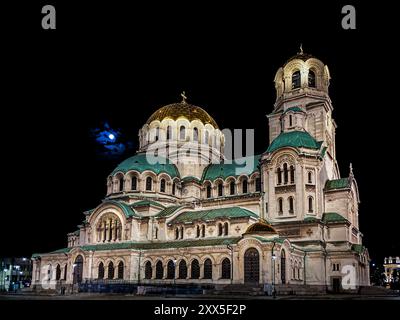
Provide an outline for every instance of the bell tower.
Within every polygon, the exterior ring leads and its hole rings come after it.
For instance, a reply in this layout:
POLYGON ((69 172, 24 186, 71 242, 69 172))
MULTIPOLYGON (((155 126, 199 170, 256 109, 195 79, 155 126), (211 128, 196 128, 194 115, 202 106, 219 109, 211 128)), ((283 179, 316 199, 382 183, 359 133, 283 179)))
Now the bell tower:
POLYGON ((270 143, 281 133, 295 130, 308 132, 316 141, 323 143, 332 158, 336 160, 335 139, 335 133, 336 125, 332 117, 333 106, 328 93, 330 78, 328 66, 318 59, 309 54, 304 52, 302 46, 300 46, 300 51, 294 56, 289 59, 277 72, 274 79, 276 91, 276 100, 273 111, 268 117, 269 121, 269 129, 270 143))

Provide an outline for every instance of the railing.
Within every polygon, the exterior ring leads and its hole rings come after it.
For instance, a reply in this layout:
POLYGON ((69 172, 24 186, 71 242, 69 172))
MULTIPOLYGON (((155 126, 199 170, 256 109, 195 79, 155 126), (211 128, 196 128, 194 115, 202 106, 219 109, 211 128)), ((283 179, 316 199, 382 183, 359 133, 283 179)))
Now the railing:
POLYGON ((107 279, 98 279, 94 280, 86 280, 79 284, 79 292, 96 293, 119 293, 134 294, 138 293, 145 294, 202 294, 204 289, 211 289, 215 286, 208 284, 178 284, 154 283, 144 283, 138 284, 136 280, 107 279), (140 292, 138 292, 138 288, 140 288, 140 292))

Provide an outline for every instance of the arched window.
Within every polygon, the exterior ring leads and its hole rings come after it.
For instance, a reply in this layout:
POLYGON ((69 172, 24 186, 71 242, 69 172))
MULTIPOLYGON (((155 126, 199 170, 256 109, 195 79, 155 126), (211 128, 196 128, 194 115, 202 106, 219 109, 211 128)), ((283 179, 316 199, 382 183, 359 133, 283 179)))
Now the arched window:
POLYGON ((226 223, 225 221, 224 226, 224 235, 227 236, 229 231, 228 227, 229 228, 227 221, 226 223))
POLYGON ((200 228, 197 224, 196 229, 196 237, 199 238, 200 236, 200 228))
POLYGON ((201 236, 204 237, 205 237, 205 225, 202 225, 201 236))
POLYGON ((175 265, 173 261, 171 260, 169 260, 167 264, 167 279, 174 279, 175 277, 175 265))
POLYGON ((75 260, 73 271, 73 283, 80 283, 82 282, 83 272, 83 259, 82 255, 78 255, 75 260))
POLYGON ((308 86, 311 87, 315 88, 316 87, 316 83, 315 79, 316 81, 315 73, 311 70, 309 70, 308 77, 308 86))
POLYGON ((163 279, 164 273, 162 261, 159 260, 156 264, 156 279, 163 279))
POLYGON ((56 279, 57 281, 61 279, 61 268, 59 264, 58 264, 56 268, 56 279))
POLYGON ((291 165, 290 168, 290 181, 293 185, 295 181, 295 170, 293 165, 291 165))
POLYGON ((103 262, 100 262, 99 266, 98 267, 98 279, 104 279, 105 269, 104 271, 104 266, 103 262))
POLYGON ((293 116, 291 115, 289 115, 289 126, 292 127, 293 125, 293 116))
POLYGON ((222 236, 223 232, 223 227, 221 223, 218 223, 218 236, 222 236))
POLYGON ((194 279, 199 279, 200 275, 200 267, 199 263, 197 259, 194 259, 191 264, 191 278, 194 279))
POLYGON ((158 229, 159 228, 155 227, 154 232, 154 239, 158 239, 158 229))
POLYGON ((179 228, 176 228, 175 231, 175 239, 179 239, 179 228))
POLYGON ((67 269, 67 264, 65 264, 64 269, 64 273, 63 280, 67 280, 67 271, 68 267, 67 269))
POLYGON ((119 191, 122 192, 124 188, 124 180, 122 176, 120 179, 119 177, 119 191))
POLYGON ((159 139, 159 127, 157 127, 155 133, 155 141, 158 141, 159 139))
POLYGON ((166 136, 166 140, 170 140, 172 137, 172 131, 171 126, 168 126, 167 129, 166 136))
POLYGON ((312 184, 312 173, 310 170, 308 173, 308 183, 311 184, 312 184))
POLYGON ((136 176, 132 176, 131 181, 131 190, 137 190, 137 178, 136 176))
POLYGON ((223 185, 224 184, 220 183, 218 185, 218 196, 221 197, 223 196, 223 185))
POLYGON ((147 177, 146 180, 146 189, 147 191, 151 191, 152 189, 152 179, 151 177, 147 177))
POLYGON ((235 183, 236 182, 232 181, 230 183, 230 195, 234 195, 235 193, 235 183))
POLYGON ((301 87, 301 76, 300 71, 295 71, 292 75, 292 89, 296 89, 301 87))
POLYGON ((280 215, 283 214, 283 200, 284 199, 280 198, 278 200, 278 212, 280 215))
POLYGON ((108 279, 113 279, 114 277, 114 267, 113 262, 110 261, 108 265, 108 279))
POLYGON ((242 193, 245 194, 248 192, 248 183, 247 179, 244 179, 242 182, 242 193))
POLYGON ((181 260, 179 264, 179 268, 178 270, 179 274, 178 278, 181 279, 186 279, 187 277, 187 265, 185 261, 183 260, 181 260))
POLYGON ((160 192, 165 192, 166 188, 166 183, 165 179, 161 179, 160 184, 160 192))
POLYGON ((184 233, 184 229, 182 225, 180 228, 180 239, 183 239, 184 233))
POLYGON ((180 140, 185 140, 186 132, 185 133, 185 128, 186 127, 182 126, 180 128, 180 136, 179 134, 180 140))
POLYGON ((257 177, 255 181, 256 188, 256 192, 260 192, 261 190, 261 178, 259 177, 257 177))
POLYGON ((212 189, 211 191, 211 185, 207 185, 206 190, 206 196, 207 198, 211 198, 211 193, 212 189))
POLYGON ((294 199, 293 197, 289 197, 289 213, 294 213, 294 199))
POLYGON ((198 141, 199 139, 199 133, 197 128, 194 128, 193 131, 193 141, 198 141))
POLYGON ((228 258, 224 258, 221 265, 221 278, 224 279, 230 279, 231 277, 231 264, 229 259, 228 258))
POLYGON ((204 279, 212 279, 212 261, 210 259, 206 259, 204 262, 204 279))
POLYGON ((277 170, 277 183, 278 185, 282 184, 282 172, 280 167, 278 167, 277 170))
POLYGON ((123 279, 124 277, 124 263, 121 261, 120 261, 117 268, 117 278, 119 279, 123 279))
POLYGON ((286 163, 283 165, 284 180, 284 184, 287 184, 288 182, 288 167, 286 163))
POLYGON ((145 279, 152 279, 152 266, 150 261, 147 261, 145 265, 145 279))
POLYGON ((177 183, 173 182, 172 187, 172 194, 175 195, 176 191, 176 184, 177 183))
POLYGON ((308 212, 312 213, 313 211, 313 199, 314 198, 310 197, 308 199, 308 212))

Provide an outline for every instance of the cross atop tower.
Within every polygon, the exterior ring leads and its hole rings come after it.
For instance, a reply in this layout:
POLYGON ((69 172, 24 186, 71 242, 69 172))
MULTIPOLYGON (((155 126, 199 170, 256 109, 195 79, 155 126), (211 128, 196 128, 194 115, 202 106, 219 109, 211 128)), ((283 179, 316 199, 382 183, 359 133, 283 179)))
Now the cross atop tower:
POLYGON ((184 91, 180 94, 182 98, 182 103, 186 103, 187 97, 185 94, 185 91, 184 91))

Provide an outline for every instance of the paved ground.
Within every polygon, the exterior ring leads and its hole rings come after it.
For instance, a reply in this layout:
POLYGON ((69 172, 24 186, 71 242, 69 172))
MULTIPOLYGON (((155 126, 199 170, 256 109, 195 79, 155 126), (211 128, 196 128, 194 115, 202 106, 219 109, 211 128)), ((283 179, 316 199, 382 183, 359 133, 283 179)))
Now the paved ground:
MULTIPOLYGON (((173 300, 177 299, 184 300, 198 300, 202 299, 215 300, 225 299, 234 300, 273 300, 273 298, 269 296, 227 296, 203 295, 185 296, 181 295, 171 296, 157 296, 153 295, 149 296, 124 295, 116 294, 77 294, 61 296, 62 295, 46 295, 24 294, 0 294, 0 300, 158 300, 162 299, 169 300, 173 300)), ((400 296, 370 296, 352 295, 346 294, 348 295, 335 295, 313 296, 280 296, 276 297, 276 300, 400 300, 400 296)))

